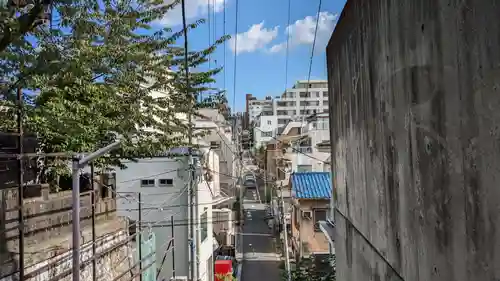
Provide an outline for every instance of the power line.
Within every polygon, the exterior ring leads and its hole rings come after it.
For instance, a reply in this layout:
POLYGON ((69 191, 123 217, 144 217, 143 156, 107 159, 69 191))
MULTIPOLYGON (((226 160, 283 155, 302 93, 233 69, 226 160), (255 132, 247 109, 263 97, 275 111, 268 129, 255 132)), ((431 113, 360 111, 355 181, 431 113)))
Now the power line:
MULTIPOLYGON (((286 94, 288 80, 288 76, 289 50, 290 33, 291 32, 287 32, 286 48, 285 63, 285 92, 286 94)), ((288 0, 288 12, 287 23, 287 27, 290 26, 291 14, 291 0, 288 0)))
MULTIPOLYGON (((208 36, 208 45, 209 49, 212 45, 212 41, 211 30, 212 27, 211 24, 211 7, 210 1, 212 0, 207 0, 207 18, 208 36)), ((211 53, 209 53, 208 56, 208 64, 209 72, 211 69, 211 53)))
MULTIPOLYGON (((307 154, 302 152, 301 151, 297 149, 292 146, 290 148, 296 152, 299 152, 297 153, 302 154, 310 158, 318 161, 323 163, 324 164, 329 164, 329 163, 325 161, 320 159, 307 154)), ((285 141, 280 140, 275 137, 272 136, 270 137, 277 141, 282 143, 285 141)), ((256 127, 256 129, 262 132, 262 130, 256 127)))
POLYGON ((237 73, 237 54, 238 34, 238 16, 239 2, 240 1, 236 0, 235 17, 235 36, 234 41, 235 39, 234 54, 234 60, 233 79, 233 110, 236 110, 235 105, 236 107, 236 93, 237 73))
POLYGON ((159 173, 155 174, 152 174, 147 176, 135 178, 123 181, 116 183, 119 184, 126 183, 138 180, 148 179, 149 178, 167 174, 181 170, 178 168, 176 169, 174 169, 159 173))
MULTIPOLYGON (((314 34, 313 43, 312 43, 310 59, 309 60, 309 64, 307 81, 306 94, 306 98, 308 98, 309 94, 310 85, 310 81, 312 69, 313 60, 314 56, 318 28, 320 15, 321 12, 322 0, 319 0, 318 10, 316 20, 314 34)), ((308 104, 308 101, 304 101, 303 111, 305 112, 306 105, 308 104)), ((304 121, 304 117, 303 116, 302 122, 304 121)))
MULTIPOLYGON (((224 71, 223 76, 223 87, 224 91, 227 91, 226 86, 226 49, 227 51, 226 45, 226 41, 228 40, 224 40, 223 51, 223 63, 224 67, 223 70, 224 71)), ((226 34, 226 0, 224 0, 223 3, 223 36, 227 35, 226 34)))

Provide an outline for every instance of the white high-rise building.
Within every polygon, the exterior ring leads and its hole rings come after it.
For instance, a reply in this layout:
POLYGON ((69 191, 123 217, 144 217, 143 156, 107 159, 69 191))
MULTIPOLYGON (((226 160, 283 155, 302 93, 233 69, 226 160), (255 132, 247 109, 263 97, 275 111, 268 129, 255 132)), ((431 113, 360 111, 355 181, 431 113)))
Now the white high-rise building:
POLYGON ((248 111, 249 120, 250 124, 257 121, 257 118, 262 114, 260 113, 267 112, 263 114, 268 114, 268 112, 273 112, 273 101, 271 96, 268 96, 263 99, 262 100, 254 98, 248 101, 248 111))
POLYGON ((328 85, 327 80, 309 80, 309 84, 307 80, 300 80, 291 88, 286 90, 280 97, 276 97, 273 102, 274 114, 277 118, 277 126, 280 127, 284 126, 289 122, 293 120, 298 121, 312 114, 326 112, 328 109, 328 85))

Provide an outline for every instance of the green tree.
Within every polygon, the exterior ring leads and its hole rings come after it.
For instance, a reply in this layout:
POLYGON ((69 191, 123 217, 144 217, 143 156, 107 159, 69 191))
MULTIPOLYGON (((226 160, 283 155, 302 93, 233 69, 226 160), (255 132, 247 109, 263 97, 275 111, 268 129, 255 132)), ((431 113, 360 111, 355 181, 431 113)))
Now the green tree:
MULTIPOLYGON (((2 82, 2 104, 13 109, 15 88, 22 88, 25 100, 24 113, 24 125, 27 131, 35 133, 44 152, 84 152, 96 150, 120 135, 124 137, 122 147, 106 158, 98 159, 97 166, 121 165, 120 158, 133 159, 155 155, 176 146, 186 145, 186 134, 190 126, 182 116, 195 113, 201 107, 217 107, 226 100, 222 91, 208 87, 221 68, 202 70, 208 56, 229 37, 225 35, 205 50, 187 52, 190 71, 190 85, 186 88, 186 78, 183 64, 185 51, 180 41, 185 30, 174 31, 157 23, 181 2, 177 0, 167 4, 159 0, 88 1, 54 1, 53 14, 57 15, 50 27, 37 27, 26 36, 14 38, 12 42, 0 55, 0 78, 2 82)), ((42 158, 40 172, 42 180, 50 175, 59 175, 68 171, 64 159, 42 158)), ((2 118, 1 131, 15 131, 12 115, 15 111, 11 110, 2 118)), ((188 25, 186 32, 195 28, 205 21, 199 20, 188 25)))
MULTIPOLYGON (((315 264, 311 258, 303 258, 290 273, 291 275, 291 281, 335 281, 336 277, 335 256, 333 255, 325 262, 327 263, 325 267, 321 269, 317 268, 315 264)), ((288 280, 286 271, 283 271, 283 280, 288 280)))

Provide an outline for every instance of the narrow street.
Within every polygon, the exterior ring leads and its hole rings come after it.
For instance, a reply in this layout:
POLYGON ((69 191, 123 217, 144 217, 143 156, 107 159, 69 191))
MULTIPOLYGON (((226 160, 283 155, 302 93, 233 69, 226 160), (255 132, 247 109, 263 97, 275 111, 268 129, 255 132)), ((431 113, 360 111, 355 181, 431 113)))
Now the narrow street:
POLYGON ((277 281, 281 280, 280 257, 276 252, 276 247, 274 238, 264 219, 266 215, 265 204, 261 204, 258 199, 254 190, 248 190, 245 195, 244 201, 245 215, 245 223, 243 227, 243 251, 244 253, 242 271, 242 281, 277 281))

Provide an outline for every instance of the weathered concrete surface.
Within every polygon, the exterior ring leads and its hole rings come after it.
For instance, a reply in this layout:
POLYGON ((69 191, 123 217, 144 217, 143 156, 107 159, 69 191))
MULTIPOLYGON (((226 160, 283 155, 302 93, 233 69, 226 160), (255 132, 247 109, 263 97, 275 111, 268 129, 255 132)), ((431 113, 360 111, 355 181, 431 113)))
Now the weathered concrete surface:
MULTIPOLYGON (((382 254, 406 281, 466 281, 500 281, 500 1, 494 0, 349 0, 327 48, 332 139, 337 207, 382 254)), ((337 234, 337 281, 399 280, 397 276, 340 214, 336 212, 337 234)))
MULTIPOLYGON (((131 278, 137 271, 137 267, 132 269, 132 267, 135 263, 135 250, 130 242, 128 231, 125 220, 116 219, 113 221, 108 221, 102 222, 96 225, 96 253, 101 256, 97 258, 97 275, 99 280, 138 280, 138 278, 131 278)), ((37 245, 33 245, 25 249, 26 259, 25 279, 31 281, 40 281, 55 280, 68 281, 72 280, 72 245, 71 241, 72 237, 71 233, 64 233, 54 236, 50 240, 45 240, 37 245)), ((86 227, 82 228, 81 247, 81 257, 82 269, 80 273, 81 280, 86 281, 92 281, 92 244, 91 227, 86 227)), ((0 281, 12 281, 19 280, 17 268, 8 263, 0 266, 0 271, 4 277, 0 277, 0 281), (15 274, 8 274, 9 270, 15 274)))

